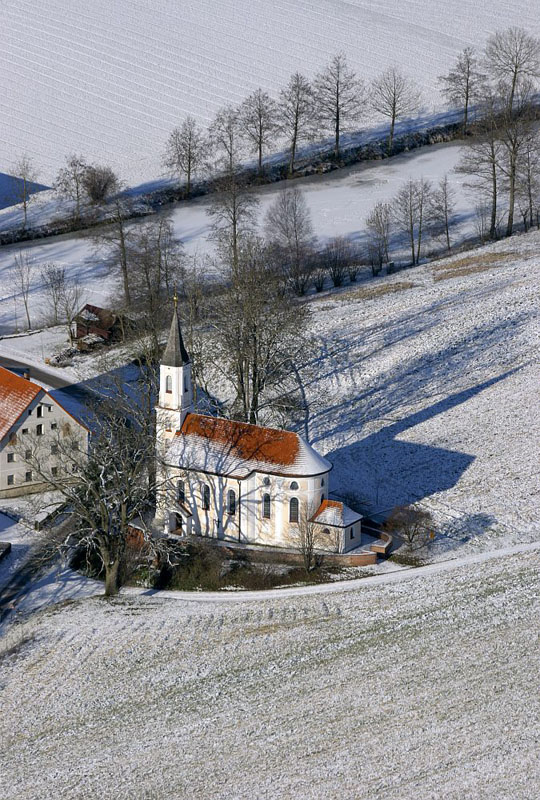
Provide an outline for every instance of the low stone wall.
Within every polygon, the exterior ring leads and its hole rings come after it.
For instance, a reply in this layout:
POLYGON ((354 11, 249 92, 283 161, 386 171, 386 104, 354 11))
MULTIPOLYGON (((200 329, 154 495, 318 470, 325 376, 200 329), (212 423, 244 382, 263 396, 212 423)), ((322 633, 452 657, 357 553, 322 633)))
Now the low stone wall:
MULTIPOLYGON (((270 548, 266 549, 262 547, 237 546, 233 543, 210 539, 204 540, 218 546, 225 550, 230 558, 234 558, 241 554, 248 556, 251 561, 257 563, 279 563, 296 566, 303 566, 303 555, 299 552, 270 548)), ((377 562, 377 553, 373 551, 364 550, 345 554, 331 553, 319 553, 324 564, 331 564, 337 566, 363 566, 372 565, 377 562)))

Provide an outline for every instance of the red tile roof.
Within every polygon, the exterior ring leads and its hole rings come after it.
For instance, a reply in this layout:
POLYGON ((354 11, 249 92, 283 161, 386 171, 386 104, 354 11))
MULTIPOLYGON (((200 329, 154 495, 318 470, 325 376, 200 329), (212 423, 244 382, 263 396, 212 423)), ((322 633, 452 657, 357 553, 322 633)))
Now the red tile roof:
POLYGON ((44 390, 39 386, 26 379, 19 376, 7 369, 0 367, 0 439, 4 437, 7 433, 17 421, 33 400, 44 390))
POLYGON ((289 466, 294 464, 299 452, 299 439, 296 433, 220 418, 216 418, 200 414, 190 413, 185 417, 180 434, 198 436, 213 442, 227 445, 228 452, 247 462, 253 460, 281 466, 289 466))
POLYGON ((342 502, 326 499, 324 499, 312 518, 313 522, 341 527, 345 527, 354 523, 361 519, 362 515, 354 511, 342 502))

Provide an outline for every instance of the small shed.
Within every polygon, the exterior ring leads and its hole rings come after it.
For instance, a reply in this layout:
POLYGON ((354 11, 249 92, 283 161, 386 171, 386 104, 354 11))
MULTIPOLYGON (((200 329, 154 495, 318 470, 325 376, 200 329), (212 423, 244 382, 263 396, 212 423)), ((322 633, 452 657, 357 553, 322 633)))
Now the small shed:
POLYGON ((127 330, 133 328, 133 322, 124 316, 109 309, 105 309, 87 303, 75 317, 75 340, 81 341, 90 336, 98 336, 106 342, 122 341, 125 337, 127 330))

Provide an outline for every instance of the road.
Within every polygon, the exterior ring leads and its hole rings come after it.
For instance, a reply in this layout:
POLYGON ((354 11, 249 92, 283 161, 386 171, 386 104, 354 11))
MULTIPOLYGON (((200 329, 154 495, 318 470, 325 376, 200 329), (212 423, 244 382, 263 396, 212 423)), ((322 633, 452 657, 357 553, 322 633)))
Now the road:
POLYGON ((30 372, 30 378, 46 384, 55 389, 63 388, 72 384, 72 381, 58 375, 55 375, 53 371, 38 367, 33 365, 29 366, 22 361, 4 356, 0 353, 0 365, 11 370, 21 370, 28 369, 30 372))

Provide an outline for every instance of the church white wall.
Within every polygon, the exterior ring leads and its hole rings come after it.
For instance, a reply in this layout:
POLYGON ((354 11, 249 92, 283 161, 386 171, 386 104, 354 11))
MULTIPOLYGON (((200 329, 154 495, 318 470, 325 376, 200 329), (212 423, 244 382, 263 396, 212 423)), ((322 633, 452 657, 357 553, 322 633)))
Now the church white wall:
POLYGON ((300 505, 300 520, 306 513, 312 515, 320 505, 321 497, 328 498, 328 473, 314 478, 298 478, 294 479, 260 473, 254 473, 244 480, 213 475, 193 470, 185 470, 175 467, 169 467, 169 489, 162 504, 161 519, 165 518, 166 513, 174 513, 176 508, 176 486, 179 479, 184 481, 186 503, 193 513, 193 533, 204 536, 216 537, 248 543, 257 543, 278 546, 295 546, 298 542, 298 525, 289 522, 289 502, 292 497, 297 497, 300 505), (263 517, 263 497, 266 492, 271 496, 270 519, 263 517), (235 492, 236 507, 234 516, 228 513, 228 494, 231 490, 235 492), (203 509, 204 485, 210 488, 210 509, 203 509), (298 485, 298 489, 290 489, 293 481, 298 485))

